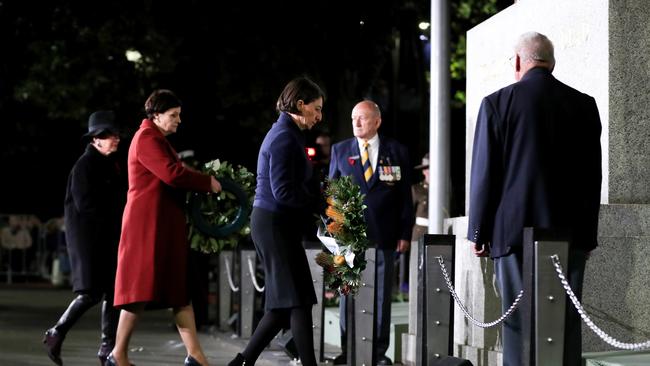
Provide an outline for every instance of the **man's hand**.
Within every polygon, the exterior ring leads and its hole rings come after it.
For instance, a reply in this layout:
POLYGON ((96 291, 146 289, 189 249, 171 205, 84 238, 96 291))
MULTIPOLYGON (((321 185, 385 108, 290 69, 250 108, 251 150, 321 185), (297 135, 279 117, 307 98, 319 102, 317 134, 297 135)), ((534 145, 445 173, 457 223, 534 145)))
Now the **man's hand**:
POLYGON ((410 248, 410 243, 409 241, 400 239, 398 242, 397 247, 397 252, 402 253, 403 253, 407 252, 410 248))
POLYGON ((483 244, 473 243, 473 251, 476 257, 488 257, 489 255, 489 246, 483 244))

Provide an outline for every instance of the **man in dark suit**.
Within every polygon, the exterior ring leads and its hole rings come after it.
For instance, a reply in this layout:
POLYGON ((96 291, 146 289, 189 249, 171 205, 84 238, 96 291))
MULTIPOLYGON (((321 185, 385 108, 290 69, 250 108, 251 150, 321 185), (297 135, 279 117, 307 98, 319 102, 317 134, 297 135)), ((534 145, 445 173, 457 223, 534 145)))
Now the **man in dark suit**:
MULTIPOLYGON (((367 234, 370 241, 376 248, 376 299, 377 307, 375 344, 376 348, 376 365, 389 365, 393 362, 384 355, 389 345, 390 317, 395 251, 404 252, 409 249, 413 219, 411 192, 410 167, 407 149, 401 144, 394 140, 384 136, 379 136, 377 132, 381 124, 381 114, 378 106, 372 101, 366 100, 357 104, 352 110, 352 122, 354 138, 347 139, 332 146, 329 174, 330 178, 337 178, 341 176, 352 176, 365 195, 367 234)), ((340 309, 342 348, 343 352, 335 360, 334 364, 344 364, 346 360, 345 297, 342 296, 340 309)))
MULTIPOLYGON (((520 36, 515 48, 514 62, 516 83, 499 90, 483 99, 477 119, 472 157, 468 238, 474 243, 474 251, 477 256, 490 255, 493 259, 504 312, 511 305, 522 286, 522 228, 527 227, 558 229, 570 233, 569 281, 574 292, 580 299, 585 265, 589 252, 597 246, 597 231, 601 181, 600 119, 595 99, 560 82, 551 75, 555 63, 552 42, 542 34, 530 32, 520 36)), ((516 311, 503 325, 504 366, 521 365, 521 315, 516 311)), ((581 320, 572 305, 567 304, 564 365, 579 365, 581 357, 581 320)))

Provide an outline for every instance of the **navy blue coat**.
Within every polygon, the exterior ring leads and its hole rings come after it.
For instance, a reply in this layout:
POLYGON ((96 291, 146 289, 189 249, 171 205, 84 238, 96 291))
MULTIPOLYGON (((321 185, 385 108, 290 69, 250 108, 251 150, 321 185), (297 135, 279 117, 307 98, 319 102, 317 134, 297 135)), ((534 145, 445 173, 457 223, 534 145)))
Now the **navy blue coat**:
POLYGON ((337 178, 343 176, 353 176, 354 181, 360 186, 362 192, 365 196, 366 211, 364 216, 368 227, 367 234, 370 242, 375 244, 378 249, 396 249, 397 243, 400 239, 410 241, 414 222, 411 193, 410 164, 406 147, 392 139, 380 136, 377 166, 370 181, 366 182, 363 175, 357 138, 348 139, 333 145, 331 149, 331 159, 329 173, 329 178, 337 178), (400 180, 391 182, 380 180, 379 173, 381 166, 399 166, 401 173, 400 180))
POLYGON ((595 99, 556 80, 546 68, 535 68, 528 71, 520 81, 497 91, 483 99, 476 122, 471 172, 468 238, 473 242, 491 245, 491 258, 500 257, 521 249, 523 227, 550 228, 570 233, 572 241, 571 247, 589 251, 597 247, 597 230, 601 183, 601 152, 600 141, 601 125, 595 99))
POLYGON ((308 185, 312 175, 311 164, 306 156, 304 135, 288 113, 281 113, 278 119, 272 126, 261 145, 258 157, 256 192, 251 220, 252 237, 258 254, 265 271, 265 310, 311 305, 317 303, 307 258, 302 246, 302 235, 308 227, 312 227, 317 218, 311 214, 316 197, 309 192, 308 185))
POLYGON ((258 155, 257 180, 254 207, 259 207, 270 211, 282 213, 294 213, 305 212, 311 208, 316 198, 309 192, 308 185, 312 176, 312 168, 305 151, 305 136, 287 113, 281 113, 278 119, 271 127, 262 144, 258 155))

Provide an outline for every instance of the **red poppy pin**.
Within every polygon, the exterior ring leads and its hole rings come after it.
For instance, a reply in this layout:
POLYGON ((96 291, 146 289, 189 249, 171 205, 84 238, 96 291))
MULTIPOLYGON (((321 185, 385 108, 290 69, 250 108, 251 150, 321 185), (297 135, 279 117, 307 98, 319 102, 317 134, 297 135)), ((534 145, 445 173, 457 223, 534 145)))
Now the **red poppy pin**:
POLYGON ((352 157, 348 157, 348 162, 352 167, 355 163, 359 158, 359 156, 350 156, 352 157))

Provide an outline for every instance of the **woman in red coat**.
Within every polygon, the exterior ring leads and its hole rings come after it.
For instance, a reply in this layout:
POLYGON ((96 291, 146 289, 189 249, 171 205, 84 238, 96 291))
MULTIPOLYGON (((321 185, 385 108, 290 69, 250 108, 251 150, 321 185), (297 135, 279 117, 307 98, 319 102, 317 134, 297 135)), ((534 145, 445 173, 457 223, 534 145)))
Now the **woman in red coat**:
POLYGON ((199 173, 184 166, 165 136, 175 133, 180 123, 181 102, 170 90, 156 90, 150 95, 145 104, 147 118, 143 120, 130 145, 128 156, 128 173, 129 187, 123 219, 119 249, 114 304, 122 309, 118 326, 116 343, 106 365, 130 365, 128 358, 128 342, 142 311, 146 308, 173 308, 176 324, 188 354, 184 365, 209 365, 198 341, 193 311, 187 285, 187 268, 188 248, 184 204, 185 190, 220 192, 220 183, 213 177, 199 173))

